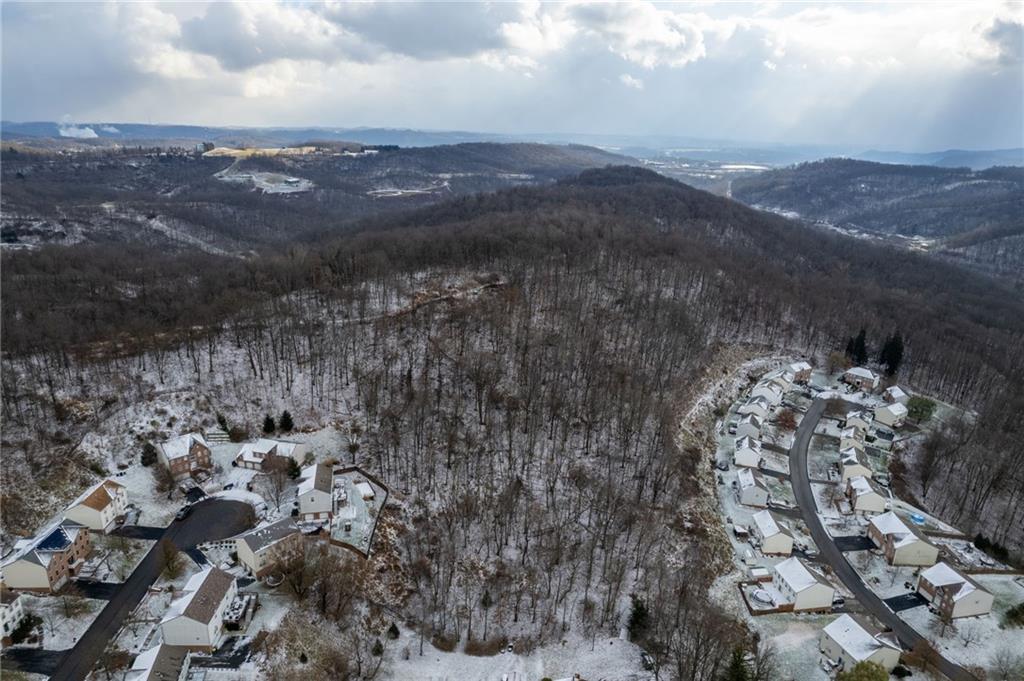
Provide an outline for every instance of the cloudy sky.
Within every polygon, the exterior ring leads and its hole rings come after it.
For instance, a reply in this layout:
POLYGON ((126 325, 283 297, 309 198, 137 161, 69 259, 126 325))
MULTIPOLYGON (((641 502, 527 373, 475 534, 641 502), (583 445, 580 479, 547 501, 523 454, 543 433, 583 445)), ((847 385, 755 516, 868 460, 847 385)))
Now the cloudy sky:
POLYGON ((1024 146, 1024 4, 976 1, 942 4, 633 3, 485 4, 405 3, 2 3, 2 117, 9 121, 44 120, 298 126, 381 126, 521 133, 554 132, 677 135, 762 142, 848 144, 911 150, 1024 146))

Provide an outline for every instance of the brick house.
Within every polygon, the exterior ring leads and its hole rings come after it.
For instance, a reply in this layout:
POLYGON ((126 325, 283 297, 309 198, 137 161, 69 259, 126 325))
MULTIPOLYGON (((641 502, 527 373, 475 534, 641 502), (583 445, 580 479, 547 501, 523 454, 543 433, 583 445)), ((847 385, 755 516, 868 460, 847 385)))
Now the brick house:
POLYGON ((176 480, 191 475, 194 471, 211 468, 211 454, 209 446, 201 433, 190 433, 168 440, 157 447, 160 461, 170 470, 176 480))

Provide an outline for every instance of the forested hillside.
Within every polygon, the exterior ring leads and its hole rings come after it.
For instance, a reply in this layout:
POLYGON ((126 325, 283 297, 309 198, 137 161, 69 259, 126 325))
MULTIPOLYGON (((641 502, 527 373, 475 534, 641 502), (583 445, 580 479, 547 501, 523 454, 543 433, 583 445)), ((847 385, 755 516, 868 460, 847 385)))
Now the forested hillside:
MULTIPOLYGON (((1023 462, 1000 444, 1021 434, 1004 405, 1018 403, 1024 366, 1024 301, 953 265, 807 228, 633 167, 586 171, 552 185, 465 197, 401 215, 375 217, 342 237, 251 259, 82 248, 73 262, 54 247, 4 257, 4 514, 10 524, 23 523, 66 480, 142 446, 126 434, 104 434, 126 444, 122 453, 81 446, 83 437, 110 414, 183 389, 197 405, 185 420, 152 420, 151 440, 182 428, 212 426, 218 414, 243 425, 265 410, 294 409, 299 427, 335 424, 349 433, 349 447, 338 456, 369 469, 403 493, 384 521, 394 529, 379 578, 392 586, 375 596, 441 647, 462 636, 536 644, 558 641, 568 627, 595 636, 629 624, 635 638, 682 678, 716 680, 737 645, 763 652, 742 625, 710 604, 706 594, 724 566, 717 512, 701 505, 700 476, 709 469, 700 434, 680 431, 680 409, 720 375, 728 352, 829 354, 862 326, 875 339, 899 330, 906 346, 900 381, 975 406, 1001 426, 972 465, 972 484, 990 486, 985 502, 963 510, 967 529, 992 513, 1012 491, 993 482, 1022 479, 1023 462), (646 607, 642 621, 622 621, 633 594, 646 607)), ((776 679, 765 660, 757 679, 776 679)), ((963 491, 950 475, 950 495, 963 491)))
POLYGON ((846 159, 828 159, 736 179, 732 186, 732 197, 750 205, 778 212, 794 213, 804 219, 868 233, 916 237, 915 246, 993 273, 1019 279, 1024 251, 1024 167, 996 167, 978 171, 961 168, 891 165, 846 159))

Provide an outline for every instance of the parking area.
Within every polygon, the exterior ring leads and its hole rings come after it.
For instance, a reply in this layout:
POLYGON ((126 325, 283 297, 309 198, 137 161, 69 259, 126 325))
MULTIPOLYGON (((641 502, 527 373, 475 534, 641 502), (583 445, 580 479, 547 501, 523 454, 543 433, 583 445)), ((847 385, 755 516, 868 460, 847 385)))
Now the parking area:
POLYGON ((905 594, 885 599, 883 602, 894 612, 900 612, 914 608, 928 605, 927 600, 917 592, 912 592, 905 594))

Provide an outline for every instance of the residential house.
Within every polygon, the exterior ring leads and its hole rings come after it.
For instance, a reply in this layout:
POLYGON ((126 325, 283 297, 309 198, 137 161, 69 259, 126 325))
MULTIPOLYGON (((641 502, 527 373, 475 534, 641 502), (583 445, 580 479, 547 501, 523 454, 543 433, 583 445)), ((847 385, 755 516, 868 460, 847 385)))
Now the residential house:
POLYGON ((359 492, 361 498, 366 501, 374 500, 375 496, 375 492, 371 484, 366 481, 359 481, 355 483, 356 492, 359 492))
POLYGON ((890 565, 903 565, 930 566, 935 564, 938 558, 938 550, 916 526, 904 522, 894 513, 890 511, 872 519, 868 526, 867 535, 883 552, 890 565))
POLYGON ((864 450, 865 435, 864 431, 858 428, 844 428, 841 432, 839 446, 839 450, 842 451, 851 448, 859 450, 864 450))
POLYGON ((113 528, 118 518, 122 518, 127 511, 128 497, 125 486, 112 480, 107 479, 98 483, 79 496, 68 508, 65 513, 65 517, 79 523, 92 530, 100 532, 107 532, 113 528))
POLYGON ((160 462, 168 468, 176 479, 186 477, 199 470, 211 468, 211 456, 210 447, 201 433, 189 433, 164 442, 157 447, 160 462))
POLYGON ((733 461, 734 465, 752 468, 758 468, 762 457, 762 444, 760 440, 748 436, 744 436, 736 439, 734 443, 735 447, 733 461))
POLYGON ((793 611, 826 611, 831 609, 835 593, 833 586, 822 575, 808 567, 798 558, 792 557, 775 565, 772 569, 773 575, 772 584, 783 597, 793 611))
POLYGON ((897 428, 903 425, 908 414, 908 408, 901 403, 896 402, 876 407, 874 414, 877 421, 891 428, 897 428))
POLYGON ((139 654, 135 659, 124 681, 182 681, 187 678, 190 665, 190 649, 186 647, 169 645, 165 643, 161 643, 139 654))
POLYGON ((760 381, 753 389, 751 393, 751 398, 756 398, 760 397, 765 399, 771 407, 779 406, 783 398, 783 391, 778 384, 770 381, 760 381))
POLYGON ((884 633, 862 615, 843 614, 824 628, 819 643, 819 648, 825 656, 839 665, 839 669, 848 671, 860 662, 874 662, 890 673, 900 661, 901 649, 895 636, 889 633, 884 633))
POLYGON ((807 383, 811 377, 812 367, 807 361, 799 361, 789 365, 787 369, 793 376, 793 381, 797 383, 807 383))
POLYGON ((857 513, 882 513, 886 511, 887 498, 885 494, 873 479, 863 476, 856 476, 847 480, 846 494, 852 510, 857 513))
POLYGON ((994 599, 993 595, 985 590, 968 575, 960 573, 944 562, 939 562, 921 572, 918 578, 917 591, 939 610, 944 619, 949 620, 965 617, 985 615, 991 611, 994 599))
POLYGON ((763 421, 773 412, 773 406, 769 400, 762 396, 755 397, 751 397, 742 405, 738 408, 737 412, 741 415, 754 415, 763 421))
POLYGON ((749 468, 740 468, 738 472, 738 490, 740 503, 747 506, 766 507, 769 496, 769 491, 761 474, 749 468))
POLYGON ((2 630, 2 645, 6 647, 12 644, 11 635, 17 628, 24 618, 24 612, 22 600, 19 593, 11 591, 7 589, 0 588, 0 630, 2 630))
POLYGON ((870 428, 874 420, 874 416, 871 412, 860 410, 847 413, 844 424, 844 428, 854 428, 866 431, 870 428))
POLYGON ((235 537, 235 549, 239 561, 253 577, 261 578, 274 569, 278 556, 285 552, 302 549, 303 536, 295 521, 289 517, 270 524, 255 528, 235 537))
POLYGON ((908 393, 895 384, 886 389, 883 393, 882 397, 885 402, 890 403, 899 403, 904 405, 908 402, 910 397, 908 393))
POLYGON ((879 376, 869 369, 861 367, 855 367, 846 371, 842 377, 843 381, 861 390, 868 391, 874 390, 879 384, 879 376))
POLYGON ((56 592, 71 578, 77 574, 91 550, 90 533, 86 527, 70 519, 63 519, 58 523, 48 528, 31 539, 19 541, 15 548, 14 556, 2 566, 4 584, 11 589, 42 592, 56 592))
POLYGON ((759 540, 761 552, 766 555, 791 555, 794 540, 792 535, 786 528, 779 517, 769 510, 764 510, 753 514, 752 519, 754 523, 753 527, 755 534, 759 540))
POLYGON ((795 380, 792 372, 785 369, 779 369, 764 375, 761 381, 774 384, 784 393, 791 389, 795 380))
POLYGON ((331 466, 324 464, 313 464, 303 469, 300 478, 298 488, 299 510, 301 519, 307 521, 330 520, 336 510, 333 470, 331 466))
POLYGON ((207 567, 189 579, 181 596, 173 600, 161 622, 161 630, 164 642, 169 645, 211 651, 217 646, 223 631, 223 614, 237 592, 236 580, 229 574, 214 567, 207 567))
POLYGON ((298 443, 261 438, 256 443, 246 443, 240 450, 234 461, 237 467, 261 471, 275 463, 288 466, 293 460, 297 465, 302 463, 308 450, 306 445, 298 443))
POLYGON ((846 482, 852 478, 857 477, 871 478, 873 474, 866 455, 862 450, 851 447, 840 451, 840 464, 842 472, 842 482, 846 482))
POLYGON ((759 438, 763 420, 754 414, 746 414, 740 418, 737 424, 735 433, 737 437, 749 437, 753 439, 759 438))

